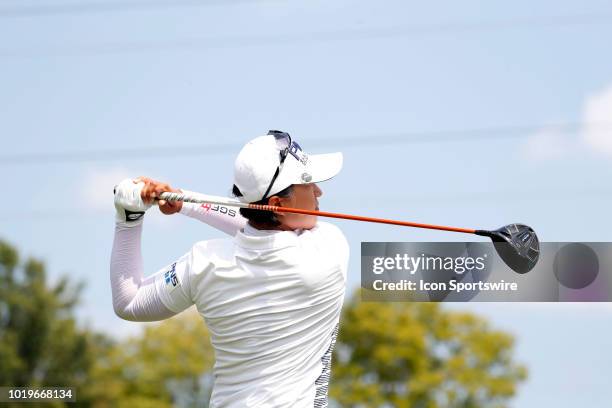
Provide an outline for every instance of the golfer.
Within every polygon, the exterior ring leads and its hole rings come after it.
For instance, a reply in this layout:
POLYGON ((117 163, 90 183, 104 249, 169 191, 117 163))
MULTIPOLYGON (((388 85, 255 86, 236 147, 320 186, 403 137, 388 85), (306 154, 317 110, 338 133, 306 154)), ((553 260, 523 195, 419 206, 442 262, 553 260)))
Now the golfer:
MULTIPOLYGON (((110 270, 114 311, 120 318, 132 321, 152 321, 166 319, 194 305, 207 323, 215 353, 214 382, 210 407, 224 408, 263 407, 326 407, 332 355, 344 297, 349 249, 345 236, 335 225, 318 221, 315 216, 234 208, 214 205, 158 201, 159 209, 166 214, 181 213, 204 222, 228 234, 231 238, 197 242, 187 253, 156 273, 145 277, 141 252, 142 225, 145 212, 163 191, 179 191, 166 184, 142 177, 122 181, 115 190, 116 224, 110 270)), ((317 210, 322 192, 317 183, 332 178, 342 168, 342 153, 307 155, 286 132, 270 131, 267 135, 253 139, 242 148, 235 161, 233 194, 243 202, 317 210)))

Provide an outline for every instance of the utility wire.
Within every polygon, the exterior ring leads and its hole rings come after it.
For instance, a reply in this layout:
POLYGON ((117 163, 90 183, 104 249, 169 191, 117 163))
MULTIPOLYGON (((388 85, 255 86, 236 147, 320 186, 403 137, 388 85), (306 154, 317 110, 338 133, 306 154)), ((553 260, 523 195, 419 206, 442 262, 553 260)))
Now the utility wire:
MULTIPOLYGON (((570 122, 561 124, 547 124, 495 127, 459 130, 443 130, 423 132, 413 132, 386 134, 375 134, 353 137, 307 139, 308 147, 340 147, 344 149, 363 146, 376 146, 463 142, 478 141, 493 141, 511 138, 519 138, 528 136, 539 130, 549 128, 566 132, 575 132, 586 126, 608 131, 612 130, 612 122, 570 122)), ((16 153, 0 155, 0 166, 19 166, 37 164, 70 163, 105 161, 110 161, 122 159, 139 159, 168 158, 217 155, 236 152, 242 145, 232 143, 209 145, 174 145, 154 147, 136 147, 132 148, 53 152, 16 153)))
POLYGON ((378 39, 402 37, 423 37, 427 36, 527 28, 545 28, 579 26, 599 24, 609 24, 612 20, 612 14, 602 13, 595 15, 520 18, 509 20, 470 22, 457 22, 399 27, 369 28, 353 28, 305 33, 276 33, 267 35, 213 38, 194 38, 163 42, 129 42, 91 45, 80 45, 65 47, 29 47, 25 50, 0 50, 0 58, 21 58, 51 56, 89 56, 113 54, 183 50, 197 50, 221 48, 233 48, 276 45, 287 45, 305 43, 378 39))
POLYGON ((256 0, 144 0, 138 1, 122 0, 124 1, 106 2, 82 2, 64 3, 49 5, 35 5, 0 7, 0 18, 43 17, 62 15, 89 14, 108 12, 117 12, 138 10, 184 8, 189 7, 215 6, 220 5, 230 5, 244 3, 256 3, 260 1, 256 0))

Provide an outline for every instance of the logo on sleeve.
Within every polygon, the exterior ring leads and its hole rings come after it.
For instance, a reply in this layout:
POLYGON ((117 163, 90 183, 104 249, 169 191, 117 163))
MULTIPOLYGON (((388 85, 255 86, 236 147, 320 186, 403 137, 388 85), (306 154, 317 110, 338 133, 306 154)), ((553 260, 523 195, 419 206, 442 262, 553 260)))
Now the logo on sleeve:
POLYGON ((171 291, 173 291, 176 287, 180 286, 180 283, 176 274, 176 263, 173 263, 170 267, 170 269, 164 273, 164 279, 166 287, 171 291))
POLYGON ((214 204, 206 203, 205 203, 201 205, 202 210, 203 209, 207 212, 211 211, 215 211, 221 214, 228 215, 232 217, 235 217, 237 213, 236 210, 232 209, 228 207, 214 204))
POLYGON ((144 216, 144 212, 142 211, 133 212, 126 209, 125 211, 126 221, 131 222, 136 221, 140 219, 144 216))

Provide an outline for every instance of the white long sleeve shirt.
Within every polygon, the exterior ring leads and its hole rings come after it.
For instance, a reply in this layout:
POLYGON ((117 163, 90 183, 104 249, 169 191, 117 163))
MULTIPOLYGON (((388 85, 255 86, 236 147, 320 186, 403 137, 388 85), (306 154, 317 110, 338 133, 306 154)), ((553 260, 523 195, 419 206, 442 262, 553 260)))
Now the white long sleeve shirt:
POLYGON ((207 323, 216 357, 214 372, 215 381, 211 401, 211 407, 327 407, 327 389, 330 373, 331 357, 344 297, 349 250, 347 242, 341 231, 332 224, 320 222, 312 230, 296 231, 263 231, 252 228, 235 210, 217 206, 201 206, 184 203, 182 213, 210 224, 235 237, 231 238, 197 242, 190 251, 165 268, 147 278, 143 277, 140 241, 142 226, 127 228, 117 225, 111 260, 111 281, 115 311, 122 318, 137 321, 160 320, 179 313, 194 304, 207 323))

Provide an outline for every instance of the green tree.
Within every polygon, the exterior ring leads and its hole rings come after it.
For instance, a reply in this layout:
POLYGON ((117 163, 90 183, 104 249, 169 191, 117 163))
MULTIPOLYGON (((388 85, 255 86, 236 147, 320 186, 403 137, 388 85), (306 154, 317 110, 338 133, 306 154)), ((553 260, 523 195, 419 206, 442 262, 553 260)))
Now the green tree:
POLYGON ((331 397, 343 407, 387 407, 426 408, 449 407, 465 408, 488 407, 504 407, 511 397, 515 395, 518 383, 526 378, 526 368, 512 361, 513 337, 506 333, 492 329, 485 320, 469 313, 447 311, 436 303, 360 302, 357 294, 345 307, 335 354, 330 393, 331 397))
POLYGON ((193 309, 160 323, 147 325, 143 332, 139 335, 119 343, 102 345, 89 384, 88 397, 95 401, 94 407, 110 407, 159 408, 175 406, 206 406, 210 397, 211 385, 210 373, 214 362, 214 354, 211 347, 208 332, 199 314, 193 309))
POLYGON ((67 277, 63 277, 53 286, 48 285, 44 264, 36 259, 29 259, 21 263, 17 250, 7 243, 0 240, 0 385, 22 387, 75 387, 78 395, 83 389, 93 360, 90 346, 101 338, 78 328, 73 315, 73 309, 78 301, 81 285, 71 286, 67 277))

